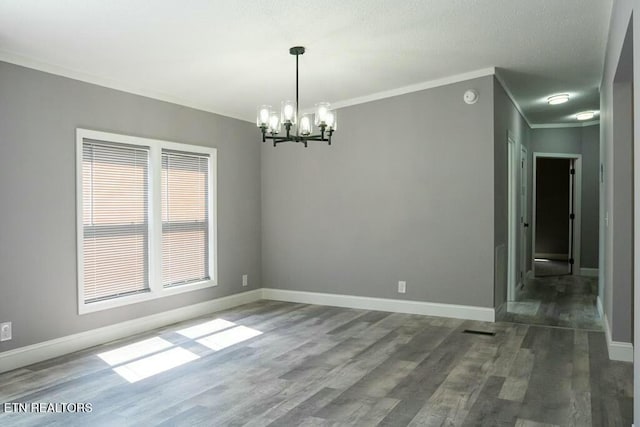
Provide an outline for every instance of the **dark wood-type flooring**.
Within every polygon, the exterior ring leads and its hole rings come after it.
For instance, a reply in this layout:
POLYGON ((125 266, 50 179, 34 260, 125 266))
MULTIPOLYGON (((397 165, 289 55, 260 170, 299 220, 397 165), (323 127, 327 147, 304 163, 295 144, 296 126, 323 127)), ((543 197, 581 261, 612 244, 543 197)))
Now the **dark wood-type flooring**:
POLYGON ((632 364, 609 361, 603 332, 499 322, 493 323, 268 301, 261 301, 87 350, 0 375, 0 405, 5 402, 91 402, 93 411, 85 414, 38 414, 0 413, 0 425, 5 426, 290 426, 543 426, 630 426, 632 414, 632 364), (149 375, 149 370, 179 359, 186 363, 132 383, 120 374, 149 375), (144 355, 127 346, 141 341, 150 343, 144 355), (495 332, 495 336, 464 333, 466 329, 495 332), (185 333, 184 328, 203 324, 202 330, 185 333))

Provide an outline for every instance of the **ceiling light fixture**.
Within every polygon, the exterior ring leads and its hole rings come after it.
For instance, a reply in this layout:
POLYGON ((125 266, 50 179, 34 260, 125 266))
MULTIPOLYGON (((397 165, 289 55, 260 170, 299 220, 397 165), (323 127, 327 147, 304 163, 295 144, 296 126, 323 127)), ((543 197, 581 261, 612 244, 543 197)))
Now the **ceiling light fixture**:
POLYGON ((585 111, 577 114, 576 115, 577 120, 581 120, 582 121, 591 119, 595 116, 595 112, 593 111, 585 111))
POLYGON ((331 145, 331 137, 337 126, 337 116, 336 111, 331 109, 329 102, 320 102, 315 105, 315 114, 305 114, 299 119, 298 62, 298 57, 305 53, 305 47, 297 46, 289 49, 290 54, 296 56, 296 98, 295 103, 288 101, 283 101, 280 115, 269 105, 262 105, 258 107, 257 116, 257 127, 261 129, 262 135, 262 142, 266 142, 267 139, 272 140, 274 147, 279 143, 286 142, 292 142, 303 143, 306 148, 308 141, 323 141, 331 145), (283 124, 287 133, 283 136, 278 136, 283 124), (320 130, 319 134, 313 135, 314 125, 320 130))
POLYGON ((569 98, 569 94, 557 94, 555 95, 549 96, 547 99, 548 104, 553 105, 562 104, 568 102, 569 98))

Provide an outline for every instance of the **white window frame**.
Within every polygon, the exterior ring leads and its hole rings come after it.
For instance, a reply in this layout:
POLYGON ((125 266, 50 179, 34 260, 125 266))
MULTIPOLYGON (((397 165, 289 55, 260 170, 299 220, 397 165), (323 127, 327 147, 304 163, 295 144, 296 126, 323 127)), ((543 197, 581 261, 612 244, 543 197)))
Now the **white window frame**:
POLYGON ((77 226, 77 277, 78 313, 84 314, 128 305, 201 289, 217 286, 218 282, 217 245, 217 150, 213 148, 180 143, 77 128, 76 133, 76 204, 77 226), (85 139, 146 147, 149 151, 149 255, 149 292, 141 293, 93 302, 85 304, 84 287, 84 256, 83 252, 84 240, 82 176, 83 144, 85 139), (162 284, 162 223, 161 190, 162 165, 161 160, 163 149, 209 156, 209 181, 208 192, 209 226, 208 235, 209 255, 208 266, 210 279, 166 288, 162 284))

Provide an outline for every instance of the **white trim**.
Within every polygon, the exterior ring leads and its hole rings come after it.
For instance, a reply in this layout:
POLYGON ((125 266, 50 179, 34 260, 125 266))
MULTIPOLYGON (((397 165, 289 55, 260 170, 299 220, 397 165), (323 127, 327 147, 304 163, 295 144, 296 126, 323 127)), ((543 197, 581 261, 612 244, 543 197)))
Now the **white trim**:
MULTIPOLYGON (((533 152, 533 160, 532 205, 531 209, 532 215, 532 219, 531 223, 532 229, 532 253, 536 253, 535 249, 536 231, 536 208, 537 200, 536 196, 537 192, 536 184, 537 178, 537 158, 550 158, 575 159, 574 167, 575 171, 575 186, 574 190, 575 198, 574 203, 575 211, 573 245, 574 264, 573 268, 574 274, 580 271, 581 259, 581 232, 582 188, 582 155, 574 153, 557 153, 533 152)), ((535 275, 535 261, 533 264, 535 275)))
POLYGON ((601 124, 599 120, 593 120, 589 121, 574 123, 557 123, 543 124, 539 124, 529 125, 533 129, 537 129, 560 128, 574 128, 587 127, 601 124))
POLYGON ((519 200, 518 193, 517 177, 519 172, 520 154, 516 151, 517 144, 512 133, 508 129, 507 134, 508 188, 507 201, 508 205, 508 209, 507 213, 508 217, 507 254, 507 301, 514 301, 516 294, 516 287, 518 280, 516 268, 517 266, 517 255, 518 227, 519 222, 517 217, 518 209, 517 205, 519 200))
POLYGON ((15 349, 0 353, 0 373, 26 366, 94 346, 186 320, 257 301, 261 299, 262 291, 257 289, 167 311, 87 331, 15 349))
POLYGON ((601 319, 604 319, 604 312, 601 298, 599 297, 601 296, 597 296, 597 300, 596 304, 598 313, 601 319))
POLYGON ((529 260, 527 255, 528 250, 527 239, 529 229, 523 225, 528 222, 528 201, 529 197, 528 190, 528 150, 524 145, 520 144, 520 156, 518 164, 519 173, 518 174, 518 183, 519 181, 518 196, 519 202, 518 204, 519 214, 516 220, 518 227, 518 249, 521 253, 520 255, 518 272, 520 277, 518 278, 520 287, 523 287, 526 276, 526 267, 529 260))
MULTIPOLYGON (((73 70, 53 64, 44 62, 5 51, 0 51, 0 60, 9 63, 100 86, 175 104, 232 118, 253 123, 255 119, 248 119, 215 109, 210 106, 185 100, 175 96, 146 89, 115 80, 73 70)), ((423 82, 359 97, 332 102, 332 108, 341 108, 360 104, 391 97, 433 88, 495 74, 495 67, 481 69, 423 82)))
POLYGON ((579 273, 579 275, 589 277, 598 277, 599 273, 599 269, 597 268, 580 268, 579 273))
MULTIPOLYGON (((44 72, 127 93, 174 104, 231 118, 247 122, 253 123, 255 119, 249 119, 214 108, 208 105, 190 101, 168 94, 146 89, 123 82, 70 69, 13 53, 0 50, 0 61, 44 72)), ((369 95, 337 101, 332 103, 333 108, 341 108, 442 86, 486 76, 494 75, 524 120, 531 129, 542 128, 553 128, 584 127, 599 124, 599 120, 579 123, 539 124, 531 124, 516 101, 512 93, 495 67, 491 67, 455 75, 379 92, 369 95)))
POLYGON ((453 75, 439 79, 432 80, 402 87, 379 92, 368 95, 337 101, 331 103, 332 107, 337 109, 361 104, 383 99, 406 94, 434 88, 487 76, 494 75, 496 71, 494 67, 490 67, 465 73, 453 75))
POLYGON ((67 68, 26 57, 9 52, 0 50, 0 60, 5 62, 55 75, 72 79, 99 86, 124 92, 174 104, 223 116, 247 122, 255 123, 254 119, 249 120, 230 113, 221 111, 204 104, 191 102, 169 94, 154 91, 135 86, 119 81, 73 70, 67 68))
POLYGON ((612 340, 611 335, 610 329, 606 313, 603 318, 604 320, 604 326, 607 345, 608 349, 609 359, 611 360, 627 362, 633 362, 633 346, 631 343, 614 341, 612 340))
POLYGON ((569 257, 567 253, 563 254, 547 253, 536 253, 533 258, 539 259, 537 258, 543 259, 558 260, 563 261, 567 261, 569 257))
POLYGON ((268 288, 263 288, 263 299, 320 305, 391 312, 434 316, 492 322, 496 321, 494 308, 416 301, 379 298, 334 294, 287 290, 268 288))
POLYGON ((496 68, 495 77, 498 81, 505 92, 510 99, 521 116, 530 128, 532 127, 531 124, 523 112, 523 111, 519 104, 516 100, 513 94, 510 90, 508 86, 505 82, 500 73, 499 68, 496 68))
POLYGON ((216 212, 217 178, 217 149, 211 147, 179 143, 175 142, 76 128, 76 184, 77 260, 78 314, 84 314, 113 308, 206 288, 217 286, 218 282, 217 245, 217 216, 216 212), (126 144, 148 148, 149 153, 149 254, 149 292, 142 293, 89 303, 85 303, 83 282, 83 229, 83 173, 82 166, 83 146, 85 139, 126 144), (164 288, 161 283, 162 221, 160 209, 161 200, 161 157, 163 149, 209 155, 209 185, 208 189, 209 213, 209 258, 208 262, 210 279, 184 285, 164 288))

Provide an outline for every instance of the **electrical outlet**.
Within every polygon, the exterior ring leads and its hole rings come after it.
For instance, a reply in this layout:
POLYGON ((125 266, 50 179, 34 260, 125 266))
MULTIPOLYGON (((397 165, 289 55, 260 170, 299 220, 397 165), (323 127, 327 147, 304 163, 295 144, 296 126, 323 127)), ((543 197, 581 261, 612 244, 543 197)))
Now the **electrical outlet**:
POLYGON ((406 281, 399 281, 398 284, 398 293, 406 293, 406 281))
POLYGON ((244 287, 248 286, 248 275, 246 274, 245 273, 242 277, 242 286, 244 287))
POLYGON ((11 322, 6 322, 4 323, 0 323, 0 341, 7 341, 12 339, 12 326, 11 322))

